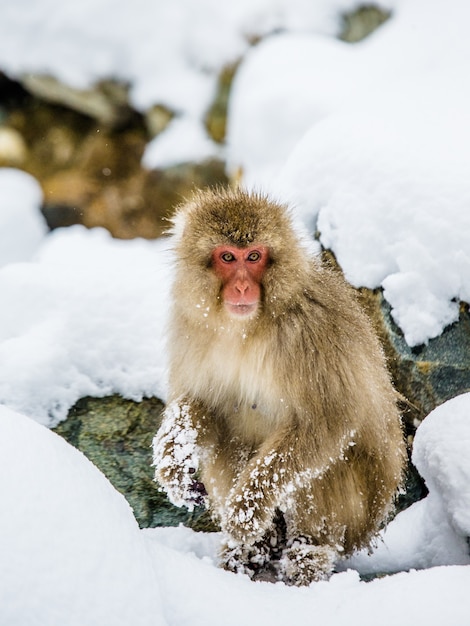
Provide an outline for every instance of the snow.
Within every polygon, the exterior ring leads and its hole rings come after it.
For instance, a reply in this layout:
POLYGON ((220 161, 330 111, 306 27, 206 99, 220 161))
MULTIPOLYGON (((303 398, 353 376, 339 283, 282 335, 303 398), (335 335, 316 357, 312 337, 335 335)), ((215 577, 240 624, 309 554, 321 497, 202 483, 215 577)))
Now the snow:
MULTIPOLYGON (((0 499, 4 513, 0 518, 0 622, 5 624, 78 625, 120 625, 227 626, 266 624, 282 626, 293 621, 300 626, 320 622, 338 625, 446 624, 458 626, 468 623, 467 599, 470 576, 468 549, 459 554, 447 549, 447 566, 432 567, 435 544, 424 541, 428 530, 438 541, 443 519, 447 518, 456 537, 468 532, 469 517, 470 431, 470 393, 447 402, 432 413, 418 431, 414 456, 431 490, 426 499, 412 507, 424 506, 437 495, 440 505, 401 525, 401 542, 387 544, 387 537, 399 520, 391 523, 383 538, 388 553, 380 557, 386 572, 392 563, 411 569, 367 583, 360 580, 358 571, 370 571, 375 555, 363 558, 357 569, 334 574, 328 582, 313 583, 309 588, 294 588, 283 585, 251 581, 248 577, 221 570, 216 566, 218 535, 198 533, 182 527, 139 530, 127 502, 80 452, 34 420, 0 406, 0 499), (409 534, 423 537, 413 548, 409 534), (429 569, 415 571, 424 561, 429 569)), ((440 540, 443 554, 449 526, 440 540)))
POLYGON ((448 522, 459 536, 464 537, 470 536, 470 465, 464 461, 456 464, 455 459, 467 459, 470 442, 470 427, 468 409, 470 394, 464 394, 453 399, 431 412, 416 435, 413 454, 413 462, 425 480, 431 492, 439 497, 441 510, 448 513, 448 522))
MULTIPOLYGON (((454 398, 431 413, 417 431, 412 458, 429 487, 429 495, 400 514, 385 528, 372 554, 360 553, 343 564, 330 580, 301 589, 251 580, 217 568, 218 537, 182 528, 139 530, 128 505, 96 468, 46 427, 56 425, 79 398, 117 393, 138 400, 146 396, 166 397, 165 323, 173 263, 167 240, 118 242, 101 229, 89 231, 79 226, 49 234, 39 212, 42 197, 38 182, 20 171, 0 168, 0 623, 40 625, 149 624, 224 626, 328 623, 334 626, 467 624, 470 577, 470 393, 454 398), (366 584, 359 576, 389 573, 366 584)), ((381 5, 393 9, 393 17, 366 41, 352 46, 334 40, 339 12, 357 5, 354 0, 243 0, 226 6, 215 0, 119 3, 97 0, 69 4, 53 0, 26 0, 0 7, 0 69, 15 78, 31 72, 49 73, 80 89, 109 76, 129 83, 131 103, 143 112, 154 104, 164 104, 176 112, 174 120, 148 149, 143 161, 149 167, 207 158, 220 152, 206 137, 202 120, 214 93, 219 68, 246 55, 236 77, 230 105, 227 155, 232 172, 241 168, 247 187, 261 187, 293 202, 296 215, 310 235, 318 229, 322 244, 332 249, 352 284, 381 287, 410 346, 429 341, 457 317, 459 300, 470 301, 470 86, 468 79, 470 5, 464 1, 389 0, 381 5), (249 39, 277 32, 251 49, 249 39)))
POLYGON ((142 164, 150 169, 171 167, 181 163, 202 161, 216 157, 221 155, 221 149, 213 144, 200 124, 190 117, 186 116, 175 120, 170 125, 169 129, 152 140, 146 147, 143 157, 142 164))
POLYGON ((32 262, 26 263, 12 263, 0 269, 0 290, 4 304, 0 311, 0 402, 24 413, 49 426, 53 426, 66 417, 68 410, 79 398, 89 395, 99 397, 116 393, 135 400, 153 396, 166 397, 165 332, 166 305, 171 277, 171 256, 166 239, 153 242, 138 240, 127 242, 115 240, 103 229, 87 230, 79 225, 73 228, 56 231, 45 239, 32 262))
POLYGON ((0 620, 2 624, 60 625, 65 623, 75 626, 111 624, 164 625, 163 609, 153 563, 130 507, 125 500, 87 459, 58 436, 26 417, 2 407, 0 411, 0 489, 2 508, 0 524, 0 620))

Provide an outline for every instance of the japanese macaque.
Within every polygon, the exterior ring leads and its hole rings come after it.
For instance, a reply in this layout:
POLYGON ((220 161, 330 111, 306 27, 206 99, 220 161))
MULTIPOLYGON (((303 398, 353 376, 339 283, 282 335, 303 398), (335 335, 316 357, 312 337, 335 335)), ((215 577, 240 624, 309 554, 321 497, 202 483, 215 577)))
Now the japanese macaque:
POLYGON ((402 476, 405 454, 396 394, 389 379, 383 354, 368 320, 356 302, 353 292, 338 273, 325 267, 312 255, 293 226, 288 209, 262 195, 238 190, 201 191, 177 210, 174 221, 176 264, 169 343, 170 363, 170 398, 153 445, 156 478, 174 504, 192 509, 195 505, 206 504, 221 527, 224 538, 220 556, 222 567, 260 579, 271 578, 299 586, 329 577, 339 559, 369 545, 390 512, 402 476))

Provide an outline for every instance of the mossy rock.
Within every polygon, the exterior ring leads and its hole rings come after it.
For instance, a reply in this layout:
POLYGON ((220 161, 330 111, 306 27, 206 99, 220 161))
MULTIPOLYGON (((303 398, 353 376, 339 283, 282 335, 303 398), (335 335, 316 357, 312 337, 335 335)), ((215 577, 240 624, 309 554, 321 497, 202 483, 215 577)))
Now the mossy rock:
POLYGON ((381 290, 370 291, 363 288, 360 292, 361 302, 371 318, 383 344, 389 366, 396 388, 407 399, 407 409, 404 415, 408 426, 412 431, 435 407, 458 395, 470 391, 470 316, 468 304, 461 303, 459 320, 445 328, 440 336, 430 339, 428 343, 415 347, 408 346, 401 331, 392 319, 390 306, 384 298, 381 290))
POLYGON ((113 485, 127 500, 133 509, 136 519, 141 527, 174 526, 181 523, 196 530, 216 530, 207 512, 200 507, 190 514, 186 509, 173 507, 153 479, 152 456, 152 439, 160 424, 163 405, 157 398, 145 399, 136 403, 116 395, 103 398, 83 398, 70 410, 68 418, 54 430, 75 447, 82 451, 103 473, 113 485))

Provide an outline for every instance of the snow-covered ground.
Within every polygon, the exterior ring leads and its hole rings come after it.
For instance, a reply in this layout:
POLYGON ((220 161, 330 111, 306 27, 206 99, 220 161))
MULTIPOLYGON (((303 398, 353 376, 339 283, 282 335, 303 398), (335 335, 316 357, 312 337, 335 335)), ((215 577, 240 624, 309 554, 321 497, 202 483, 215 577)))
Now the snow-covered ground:
MULTIPOLYGON (((183 528, 140 531, 126 502, 82 455, 44 427, 56 424, 80 396, 119 393, 133 399, 166 393, 164 327, 172 269, 168 241, 115 241, 104 231, 75 227, 48 235, 38 216, 41 197, 36 180, 15 170, 0 171, 0 621, 7 625, 103 624, 234 625, 247 624, 413 624, 461 626, 468 624, 470 505, 470 394, 461 396, 436 409, 417 431, 413 458, 431 493, 391 522, 373 554, 358 554, 329 580, 301 590, 249 580, 216 568, 217 536, 198 534, 183 528), (398 572, 365 584, 358 573, 398 572)), ((232 168, 243 168, 247 184, 293 201, 296 215, 310 231, 320 230, 322 243, 334 250, 351 283, 383 288, 410 346, 427 340, 456 318, 459 299, 470 301, 470 78, 469 4, 464 0, 391 0, 382 4, 394 10, 392 19, 367 40, 352 47, 335 40, 338 10, 354 6, 352 1, 250 0, 223 6, 215 0, 121 3, 99 0, 72 5, 54 0, 29 0, 0 6, 0 68, 14 76, 41 70, 81 87, 109 75, 130 81, 132 102, 142 110, 158 101, 179 110, 178 123, 151 148, 160 165, 180 158, 181 128, 195 140, 186 148, 193 158, 208 156, 209 147, 201 129, 203 113, 212 96, 218 68, 247 51, 249 37, 283 28, 287 29, 250 50, 238 73, 231 100, 227 154, 232 168)))
POLYGON ((349 570, 333 575, 329 582, 314 583, 308 588, 291 588, 284 585, 250 581, 247 577, 227 572, 216 568, 217 535, 199 534, 184 528, 139 530, 128 504, 84 456, 52 432, 29 418, 0 406, 0 623, 7 625, 70 626, 132 625, 216 626, 308 624, 410 626, 418 624, 460 626, 468 624, 468 590, 470 583, 470 559, 465 535, 470 534, 470 393, 448 402, 428 417, 416 436, 415 459, 430 488, 430 494, 391 523, 375 556, 360 555, 351 561, 349 570), (398 571, 417 567, 429 569, 399 573, 367 583, 360 581, 359 572, 398 571))

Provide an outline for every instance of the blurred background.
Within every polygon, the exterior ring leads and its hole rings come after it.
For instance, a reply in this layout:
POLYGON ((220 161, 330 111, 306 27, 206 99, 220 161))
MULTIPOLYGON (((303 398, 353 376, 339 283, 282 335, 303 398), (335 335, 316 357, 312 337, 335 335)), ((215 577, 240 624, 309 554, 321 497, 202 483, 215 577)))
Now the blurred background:
POLYGON ((261 41, 282 33, 311 33, 355 44, 379 27, 392 14, 389 6, 362 5, 354 0, 272 0, 240 1, 234 6, 212 0, 141 0, 131 3, 116 3, 111 0, 84 1, 77 6, 55 0, 24 0, 20 3, 0 3, 0 167, 17 167, 35 176, 43 191, 42 211, 50 229, 75 224, 106 227, 117 238, 159 237, 168 225, 163 220, 192 188, 227 182, 241 176, 235 165, 229 172, 226 165, 227 118, 231 89, 241 62, 261 41))

